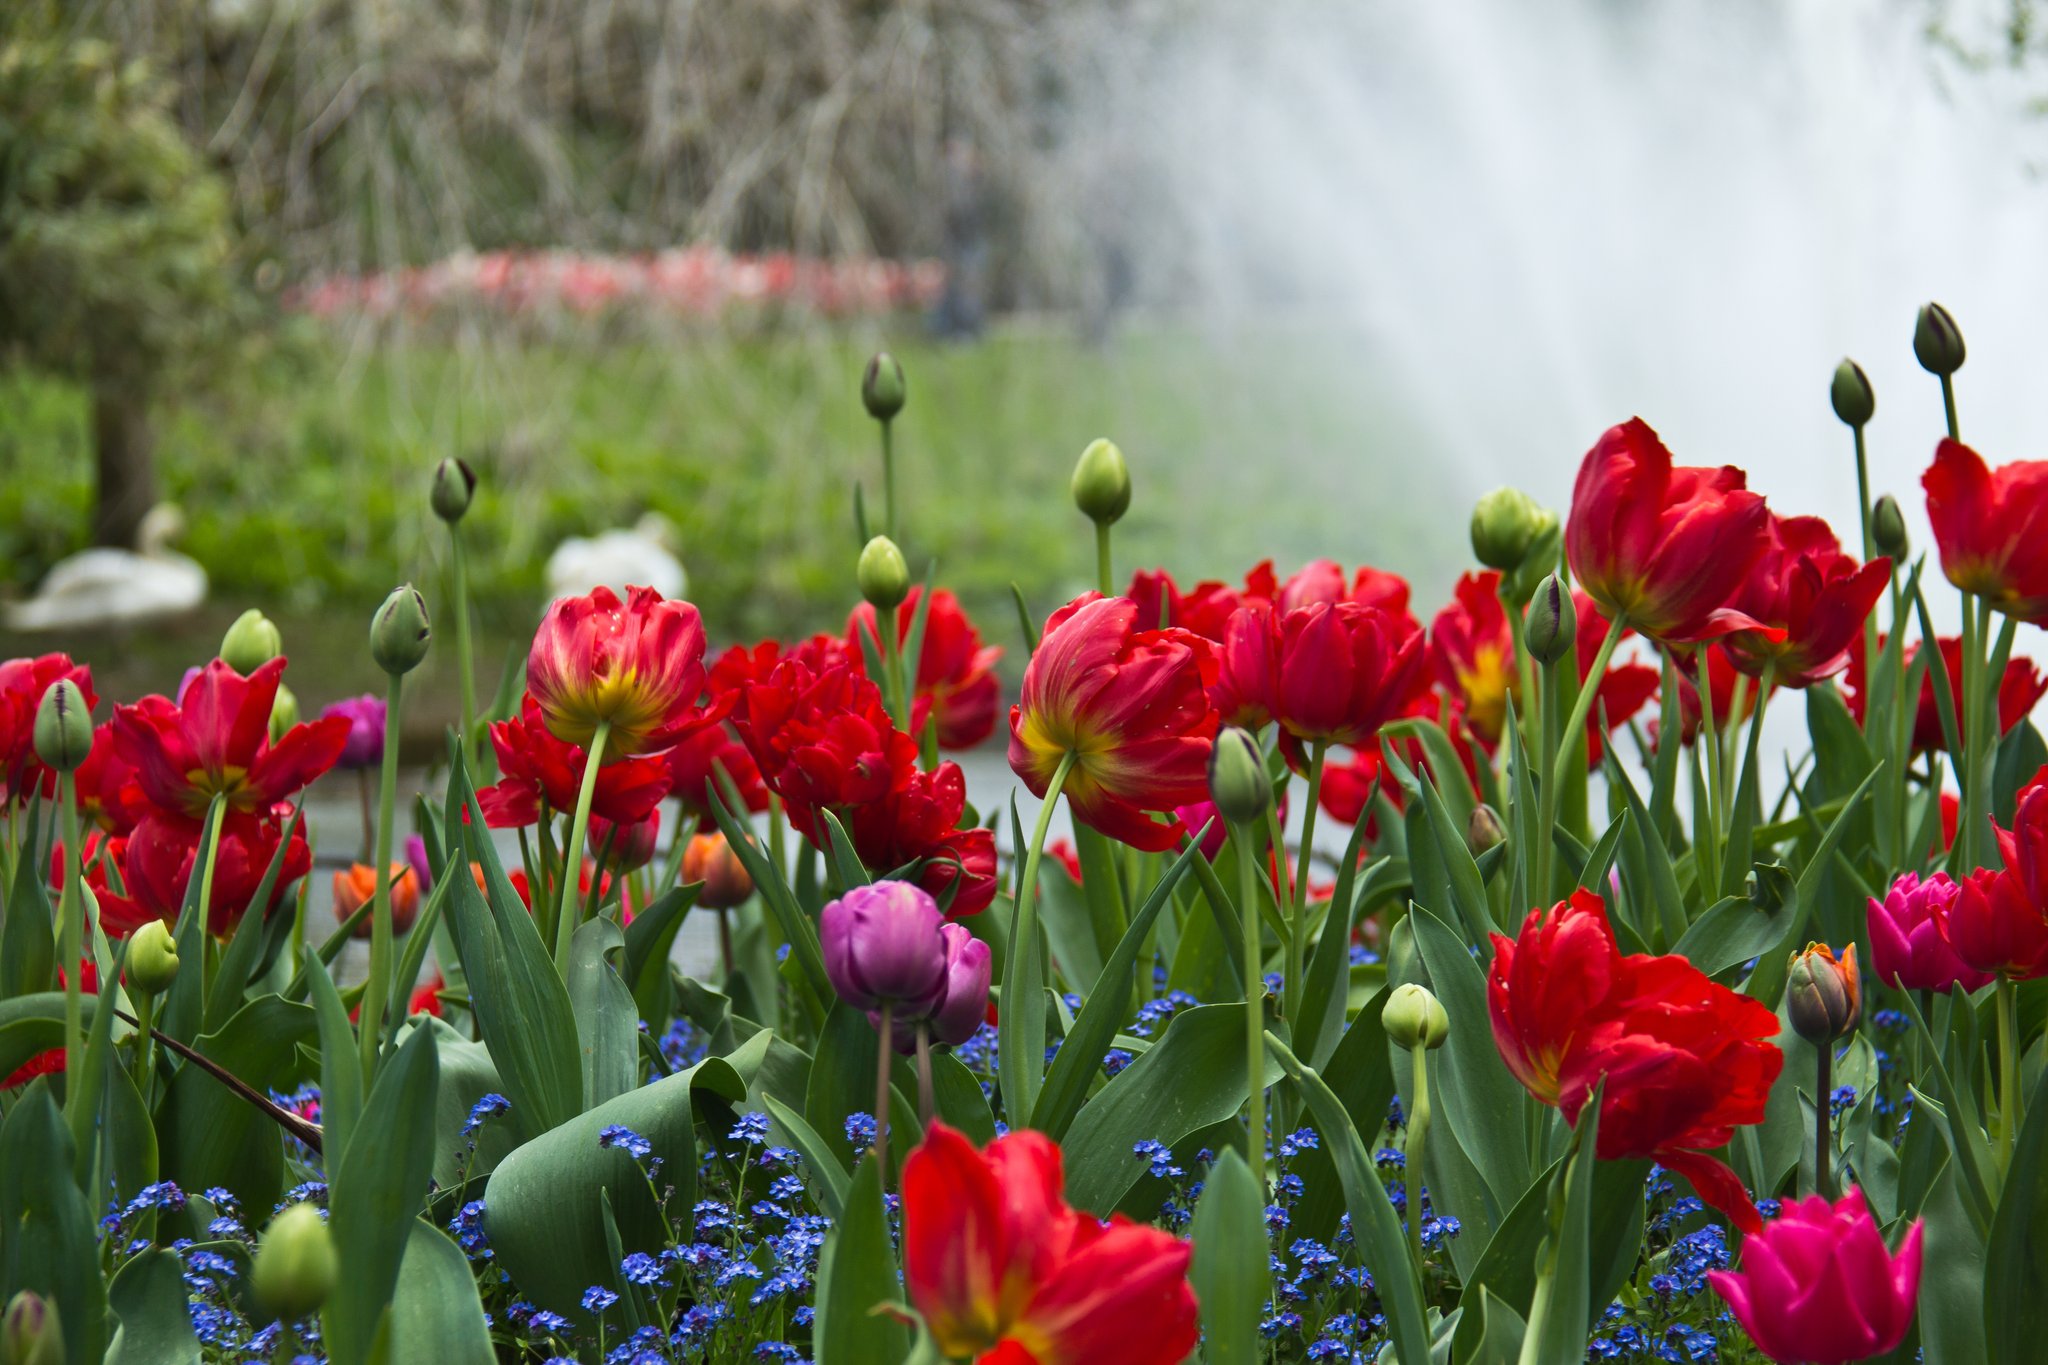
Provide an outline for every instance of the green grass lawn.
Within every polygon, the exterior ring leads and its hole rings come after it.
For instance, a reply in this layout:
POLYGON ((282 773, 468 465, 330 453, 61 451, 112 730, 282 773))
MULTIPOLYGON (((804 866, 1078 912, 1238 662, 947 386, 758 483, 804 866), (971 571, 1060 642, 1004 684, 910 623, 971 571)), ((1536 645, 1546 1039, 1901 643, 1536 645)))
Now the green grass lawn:
MULTIPOLYGON (((561 538, 629 524, 649 509, 670 517, 713 642, 838 627, 854 597, 852 483, 864 481, 871 510, 881 503, 877 432, 857 401, 858 373, 874 344, 892 345, 908 371, 910 401, 897 423, 904 548, 916 571, 931 559, 995 640, 1014 644, 1013 579, 1041 616, 1093 576, 1092 538, 1065 491, 1075 457, 1093 436, 1117 439, 1134 469, 1135 504, 1117 534, 1117 568, 1166 563, 1181 577, 1232 576, 1267 554, 1285 571, 1317 554, 1420 574, 1419 609, 1448 588, 1473 490, 1428 451, 1366 353, 1324 335, 1280 332, 1223 343, 1177 331, 1142 331, 1093 349, 1057 325, 1014 325, 973 347, 931 345, 908 319, 901 330, 740 338, 697 333, 660 339, 454 337, 361 344, 306 324, 264 365, 165 410, 158 453, 162 480, 190 522, 182 547, 213 575, 213 603, 193 623, 112 640, 5 641, 5 651, 66 646, 93 659, 116 690, 166 686, 240 608, 259 604, 285 624, 301 695, 311 704, 376 682, 359 642, 370 613, 394 583, 414 578, 438 601, 446 537, 426 507, 427 474, 442 455, 463 454, 479 468, 482 489, 466 523, 488 673, 538 615, 544 559, 561 538)), ((81 395, 64 385, 18 376, 0 382, 0 592, 27 594, 48 564, 81 544, 91 479, 89 431, 81 395)), ((447 669, 428 674, 429 691, 446 687, 447 669)))

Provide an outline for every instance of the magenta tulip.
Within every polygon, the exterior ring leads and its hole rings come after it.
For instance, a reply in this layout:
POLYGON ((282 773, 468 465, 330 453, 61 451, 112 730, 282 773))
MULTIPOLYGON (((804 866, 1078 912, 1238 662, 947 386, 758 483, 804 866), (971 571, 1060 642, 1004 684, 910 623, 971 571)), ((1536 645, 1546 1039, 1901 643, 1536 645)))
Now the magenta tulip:
POLYGON ((341 717, 348 720, 350 728, 336 767, 346 770, 360 770, 378 766, 382 762, 387 703, 373 695, 364 695, 333 703, 322 712, 322 717, 341 717))
POLYGON ((899 1018, 926 1018, 944 1001, 947 984, 947 946, 940 929, 945 920, 932 897, 914 884, 887 880, 852 889, 825 906, 820 917, 820 935, 826 971, 840 998, 856 1008, 879 1011, 886 1003, 899 1018))
POLYGON ((1868 914, 1872 970, 1881 979, 1901 989, 1947 992, 1958 981, 1971 992, 1991 982, 1992 974, 1971 969, 1957 955, 1940 933, 1940 911, 1953 905, 1960 888, 1947 874, 1938 872, 1925 880, 1910 871, 1896 879, 1882 900, 1870 898, 1868 914))
POLYGON ((941 928, 947 945, 947 983, 945 999, 930 1018, 935 1039, 957 1048, 973 1037, 985 1020, 992 972, 992 955, 988 944, 974 937, 966 927, 957 923, 948 923, 941 928))
POLYGON ((1820 1196, 1783 1202, 1781 1215, 1743 1243, 1740 1271, 1712 1271, 1706 1277, 1765 1356, 1784 1365, 1842 1365, 1890 1352, 1902 1341, 1913 1319, 1922 1265, 1922 1225, 1916 1219, 1895 1253, 1890 1253, 1860 1190, 1853 1188, 1832 1207, 1820 1196))

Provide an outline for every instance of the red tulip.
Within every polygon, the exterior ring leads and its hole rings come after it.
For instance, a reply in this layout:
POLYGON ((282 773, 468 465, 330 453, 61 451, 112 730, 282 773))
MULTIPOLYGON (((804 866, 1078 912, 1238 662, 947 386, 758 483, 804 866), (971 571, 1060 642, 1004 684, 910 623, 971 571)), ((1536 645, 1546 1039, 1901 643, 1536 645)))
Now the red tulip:
POLYGON ((1341 566, 1327 559, 1318 559, 1307 564, 1280 587, 1275 606, 1282 615, 1316 604, 1334 605, 1343 602, 1374 607, 1404 619, 1410 616, 1410 584, 1398 575, 1369 566, 1360 566, 1347 587, 1341 566))
POLYGON ((660 827, 660 811, 657 807, 640 820, 629 822, 617 822, 595 814, 591 817, 586 840, 586 849, 589 855, 600 860, 609 872, 632 872, 648 865, 656 853, 660 827))
POLYGON ((1922 1222, 1916 1218, 1895 1253, 1890 1253, 1860 1189, 1853 1188, 1832 1207, 1819 1195, 1784 1201, 1778 1217, 1743 1244, 1740 1271, 1709 1271, 1706 1279, 1765 1356, 1784 1365, 1843 1365, 1892 1353, 1903 1340, 1915 1314, 1922 1267, 1922 1222))
POLYGON ((978 913, 992 903, 996 890, 994 837, 988 828, 959 829, 966 806, 965 780, 959 767, 948 760, 932 772, 912 770, 901 786, 882 799, 851 808, 848 833, 864 866, 894 875, 898 869, 913 869, 902 873, 940 903, 950 919, 978 913))
MULTIPOLYGON (((914 685, 919 700, 929 706, 936 718, 939 747, 950 750, 970 749, 987 739, 995 727, 999 688, 994 666, 1003 651, 998 646, 983 646, 978 632, 949 590, 935 590, 927 616, 914 685)), ((873 605, 865 603, 856 608, 848 622, 849 649, 859 658, 862 638, 875 642, 873 605)), ((922 586, 913 586, 896 613, 898 647, 906 643, 922 593, 922 586)), ((912 730, 922 734, 921 723, 912 730)))
MULTIPOLYGON (((490 736, 502 776, 499 782, 478 792, 479 804, 491 828, 518 828, 539 823, 543 807, 552 812, 574 811, 587 760, 585 749, 558 738, 544 722, 540 704, 530 695, 523 698, 519 717, 490 726, 490 736)), ((641 756, 604 763, 599 768, 591 807, 594 818, 629 824, 645 819, 670 792, 671 769, 662 756, 641 756)))
POLYGON ((1498 594, 1501 575, 1495 570, 1460 575, 1452 603, 1436 614, 1430 628, 1431 656, 1439 684, 1463 701, 1465 720, 1489 750, 1500 740, 1505 720, 1508 697, 1519 690, 1512 628, 1498 594))
POLYGON ((133 706, 116 706, 112 722, 116 752, 132 768, 141 791, 157 808, 202 817, 214 795, 222 796, 229 810, 260 813, 302 789, 334 765, 349 735, 349 721, 335 716, 292 727, 273 745, 269 737, 271 710, 286 660, 281 657, 268 661, 245 678, 216 658, 195 676, 176 704, 161 696, 147 696, 133 706))
POLYGON ((1981 869, 1964 879, 1952 903, 1936 906, 1937 925, 1943 941, 1964 965, 1981 973, 2003 975, 2016 981, 2048 975, 2048 921, 2021 881, 2010 872, 1981 869))
POLYGON ((564 742, 588 749, 599 724, 610 724, 603 758, 625 757, 666 748, 691 726, 697 701, 704 688, 704 634, 696 607, 686 602, 665 600, 651 588, 629 588, 626 602, 602 585, 585 597, 559 599, 547 611, 528 655, 527 682, 549 731, 564 742))
POLYGON ((1735 468, 1673 467, 1669 450, 1639 418, 1606 431, 1584 459, 1577 478, 1565 539, 1572 574, 1609 617, 1625 613, 1628 625, 1659 642, 1691 642, 1742 629, 1773 630, 1729 605, 1767 544, 1764 499, 1746 489, 1743 472, 1735 468))
POLYGON ((1139 630, 1135 603, 1090 592, 1054 612, 1024 676, 1019 704, 1011 709, 1009 763, 1035 795, 1043 797, 1064 757, 1075 756, 1063 790, 1078 821, 1146 852, 1173 848, 1185 830, 1177 819, 1157 824, 1146 812, 1164 812, 1207 798, 1207 761, 1218 722, 1207 692, 1218 676, 1214 653, 1207 641, 1185 630, 1139 630))
POLYGON ((133 768, 118 754, 111 720, 95 728, 92 748, 85 761, 73 775, 75 793, 80 813, 107 833, 124 834, 130 833, 151 808, 136 782, 133 768))
POLYGON ((799 659, 790 658, 776 664, 764 680, 746 689, 733 718, 769 787, 782 796, 791 823, 821 848, 830 845, 816 813, 821 809, 844 810, 881 800, 908 783, 918 759, 918 741, 894 728, 876 685, 842 662, 817 673, 799 659))
POLYGON ((1022 1131, 997 1139, 983 1152, 944 1123, 934 1123, 904 1164, 902 1186, 905 1286, 942 1356, 975 1358, 983 1365, 1179 1365, 1198 1344, 1198 1309, 1187 1278, 1190 1246, 1164 1231, 1114 1216, 1106 1225, 1067 1206, 1063 1198, 1059 1146, 1038 1132, 1022 1131))
POLYGON ((1138 605, 1137 621, 1141 628, 1176 626, 1190 631, 1216 644, 1223 644, 1226 622, 1240 607, 1257 603, 1273 604, 1280 592, 1270 559, 1248 571, 1243 587, 1237 590, 1217 581, 1204 581, 1183 593, 1164 570, 1137 570, 1125 595, 1138 605))
POLYGON ((1218 689, 1219 697, 1257 698, 1282 728, 1282 748, 1296 768, 1303 768, 1302 741, 1357 746, 1370 742, 1383 724, 1402 715, 1427 686, 1425 638, 1413 620, 1378 608, 1346 602, 1333 605, 1317 603, 1276 618, 1263 611, 1245 610, 1231 620, 1218 689))
MULTIPOLYGON (((86 874, 101 908, 102 925, 110 938, 123 938, 153 918, 175 923, 203 852, 200 821, 172 811, 153 810, 128 837, 108 840, 101 858, 95 841, 88 840, 86 874), (125 892, 116 892, 108 879, 106 861, 116 863, 125 892)), ((270 812, 258 815, 230 808, 223 818, 207 920, 208 930, 218 937, 230 936, 255 897, 271 861, 285 838, 285 826, 270 812)), ((291 885, 311 870, 311 854, 303 834, 293 834, 267 902, 257 910, 267 915, 284 901, 291 885)))
POLYGON ((1696 742, 1704 721, 1697 681, 1698 670, 1706 670, 1717 730, 1723 733, 1747 720, 1754 711, 1757 701, 1756 688, 1745 689, 1739 708, 1736 704, 1737 669, 1719 641, 1696 650, 1677 670, 1682 744, 1690 745, 1696 742))
POLYGON ((1954 439, 1944 439, 1922 480, 1930 520, 1946 576, 1957 587, 1980 596, 2001 611, 2037 625, 2048 624, 2048 461, 2018 461, 1990 470, 1978 452, 1954 439))
POLYGON ((38 657, 0 661, 0 802, 26 801, 36 794, 47 796, 55 789, 54 775, 42 764, 33 746, 34 717, 49 687, 66 678, 78 685, 89 709, 98 704, 89 667, 74 664, 67 654, 54 653, 38 657))
POLYGON ((1867 919, 1873 971, 1881 979, 1901 989, 1947 992, 1958 982, 1971 992, 1991 983, 1991 973, 1972 971, 1950 948, 1940 932, 1940 919, 1960 893, 1960 887, 1943 872, 1924 880, 1909 871, 1895 880, 1882 900, 1869 898, 1867 919))
MULTIPOLYGON (((1998 691, 1999 728, 2001 736, 2025 718, 2048 691, 2048 679, 2029 658, 2010 657, 1998 691)), ((1915 752, 1946 751, 1939 707, 1932 677, 1923 677, 1917 702, 1911 744, 1915 752)), ((1861 726, 1865 721, 1867 704, 1863 645, 1860 636, 1850 642, 1851 665, 1842 678, 1849 710, 1861 726)), ((1939 637, 1939 653, 1947 672, 1951 702, 1959 707, 1963 706, 1961 640, 1957 637, 1939 637)), ((1920 642, 1916 641, 1904 647, 1904 660, 1909 664, 1919 654, 1920 642)))
POLYGON ((1729 1142, 1737 1126, 1761 1122, 1771 1086, 1783 1065, 1774 1011, 1713 981, 1681 956, 1621 955, 1600 897, 1581 889, 1549 911, 1531 910, 1516 940, 1494 933, 1489 1002, 1495 1041, 1509 1069, 1531 1094, 1573 1123, 1595 1088, 1604 1081, 1597 1154, 1602 1160, 1646 1156, 1687 1177, 1704 1199, 1751 1233, 1761 1225, 1754 1205, 1729 1167, 1706 1153, 1729 1142))
POLYGON ((731 783, 744 809, 755 814, 768 810, 768 791, 752 754, 724 724, 703 726, 677 742, 665 755, 669 767, 673 794, 681 802, 685 814, 694 818, 700 832, 716 828, 709 793, 725 794, 724 780, 731 783))
POLYGON ((427 1015, 437 1018, 444 1018, 444 1010, 439 993, 447 987, 445 981, 438 969, 425 980, 420 982, 412 994, 408 1006, 408 1016, 427 1015))
POLYGON ((1841 551, 1835 535, 1822 518, 1781 516, 1768 517, 1769 546, 1731 601, 1735 609, 1786 632, 1781 640, 1753 630, 1734 631, 1721 642, 1734 666, 1753 677, 1760 677, 1769 663, 1775 683, 1801 689, 1841 671, 1849 663, 1851 642, 1861 639, 1864 624, 1890 580, 1891 560, 1880 558, 1861 564, 1841 551))
MULTIPOLYGON (((1599 683, 1587 724, 1588 767, 1600 762, 1605 740, 1600 718, 1604 716, 1607 730, 1619 729, 1655 695, 1661 683, 1661 671, 1639 662, 1611 660, 1599 683)), ((1586 686, 1593 662, 1612 625, 1589 596, 1575 588, 1573 595, 1576 615, 1575 654, 1580 686, 1586 686)))

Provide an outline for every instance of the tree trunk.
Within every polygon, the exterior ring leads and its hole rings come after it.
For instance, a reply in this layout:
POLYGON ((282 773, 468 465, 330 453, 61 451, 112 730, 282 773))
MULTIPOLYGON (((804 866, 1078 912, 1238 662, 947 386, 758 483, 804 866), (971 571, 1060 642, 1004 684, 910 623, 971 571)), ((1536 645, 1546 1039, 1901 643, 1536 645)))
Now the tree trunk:
POLYGON ((135 383, 103 378, 92 386, 92 411, 97 467, 97 500, 93 518, 93 537, 96 544, 133 549, 142 518, 157 500, 153 461, 154 437, 144 387, 135 383))

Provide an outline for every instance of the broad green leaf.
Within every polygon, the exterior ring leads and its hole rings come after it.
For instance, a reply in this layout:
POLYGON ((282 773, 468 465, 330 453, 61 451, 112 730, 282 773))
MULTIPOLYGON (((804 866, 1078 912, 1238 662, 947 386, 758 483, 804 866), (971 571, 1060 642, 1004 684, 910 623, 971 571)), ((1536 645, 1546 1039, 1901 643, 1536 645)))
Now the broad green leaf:
POLYGON ((0 1126, 0 1284, 10 1296, 20 1289, 32 1290, 55 1302, 62 1325, 67 1360, 99 1361, 107 1340, 106 1287, 100 1271, 93 1210, 69 1174, 74 1164, 71 1140, 45 1079, 38 1079, 16 1098, 0 1126))
MULTIPOLYGON (((1479 1288, 1479 1307, 1476 1315, 1468 1311, 1460 1319, 1460 1327, 1472 1323, 1474 1343, 1461 1358, 1470 1365, 1518 1365, 1527 1325, 1518 1312, 1493 1293, 1490 1287, 1479 1288)), ((1470 1298, 1473 1291, 1468 1287, 1465 1297, 1470 1298)))
POLYGON ((316 1018, 320 1048, 321 1119, 325 1140, 338 1153, 346 1151, 362 1104, 362 1074, 353 1031, 346 1010, 326 968, 315 954, 307 953, 304 968, 310 984, 310 1002, 316 1018))
POLYGON ((1564 1164, 1557 1178, 1563 1180, 1562 1223, 1551 1230, 1555 1242, 1549 1247, 1552 1280, 1548 1314, 1530 1313, 1539 1320, 1533 1329, 1536 1361, 1576 1361, 1582 1359, 1594 1314, 1589 1302, 1593 1292, 1591 1246, 1592 1210, 1596 1168, 1597 1135, 1602 1088, 1597 1087, 1581 1114, 1564 1164))
POLYGON ((416 1016, 408 1027, 430 1031, 435 1038, 439 1077, 435 1108, 433 1178, 442 1190, 455 1189, 461 1183, 481 1180, 525 1138, 531 1135, 516 1108, 486 1119, 476 1131, 465 1136, 463 1130, 475 1105, 487 1094, 502 1094, 504 1086, 486 1046, 467 1038, 444 1021, 430 1016, 416 1016))
POLYGON ((1995 1216, 1992 1221, 1985 1259, 1984 1306, 1986 1342, 1993 1365, 2018 1365, 2040 1359, 2043 1343, 2048 1341, 2048 1083, 2036 1084, 2030 1110, 2018 1136, 1995 1216))
POLYGON ((108 1284, 108 1305, 120 1324, 120 1333, 104 1365, 199 1365, 201 1348, 191 1322, 182 1262, 177 1253, 161 1247, 151 1247, 129 1259, 108 1284))
POLYGON ((818 1365, 860 1365, 901 1361, 909 1348, 909 1336, 900 1321, 871 1311, 878 1303, 898 1301, 902 1291, 897 1278, 897 1261, 886 1220, 878 1163, 868 1159, 856 1171, 846 1199, 846 1216, 829 1232, 818 1263, 815 1335, 818 1365))
POLYGON ((435 1365, 492 1365, 496 1359, 472 1268, 460 1248, 437 1228, 416 1219, 409 1221, 396 1292, 389 1309, 390 1339, 402 1349, 395 1360, 431 1362, 435 1365))
MULTIPOLYGON (((1383 1128, 1396 1090, 1381 1016, 1390 990, 1383 987, 1362 1006, 1320 1073, 1362 1136, 1375 1136, 1383 1128)), ((1302 1236, 1325 1241, 1334 1235, 1345 1203, 1329 1150, 1319 1146, 1296 1155, 1294 1171, 1304 1179, 1304 1194, 1294 1208, 1291 1225, 1302 1236)))
POLYGON ((0 926, 0 1001, 49 990, 55 983, 56 948, 53 911, 44 880, 45 865, 35 856, 24 855, 20 860, 8 902, 4 926, 0 926))
POLYGON ((1203 1358, 1210 1365, 1260 1365, 1266 1355, 1260 1329, 1270 1285, 1270 1252, 1264 1214, 1267 1197, 1236 1148, 1225 1148, 1205 1179, 1192 1223, 1193 1258, 1188 1277, 1199 1301, 1205 1348, 1203 1358))
POLYGON ((1417 908, 1408 916, 1433 989, 1449 1015, 1450 1031, 1446 1046, 1434 1054, 1432 1089, 1441 1097, 1446 1125, 1487 1183, 1498 1210, 1510 1209, 1531 1181, 1528 1129, 1530 1101, 1499 1056, 1492 1032, 1485 977, 1460 936, 1428 910, 1417 908))
MULTIPOLYGON (((863 1012, 839 1000, 827 1015, 811 1064, 803 1107, 804 1117, 831 1147, 845 1169, 852 1170, 858 1154, 844 1134, 847 1117, 856 1113, 872 1113, 876 1103, 876 1068, 880 1039, 863 1012)), ((896 1073, 892 1062, 891 1113, 892 1163, 900 1162, 920 1131, 912 1104, 894 1084, 896 1073)))
MULTIPOLYGON (((1044 858, 1039 869, 1040 922, 1046 934, 1054 968, 1071 989, 1093 991, 1101 976, 1104 959, 1097 944, 1093 917, 1081 882, 1077 882, 1056 859, 1044 858)), ((1114 876, 1114 864, 1110 864, 1106 875, 1114 876)))
POLYGON ((571 1010, 575 1019, 582 1064, 582 1108, 593 1108, 636 1087, 645 1075, 639 1057, 638 1008, 612 963, 611 956, 623 949, 623 934, 617 923, 601 915, 582 924, 574 931, 565 975, 571 1010))
POLYGON ((822 1213, 837 1222, 842 1216, 851 1181, 847 1170, 838 1155, 795 1109, 772 1096, 765 1096, 764 1107, 795 1149, 802 1154, 809 1172, 816 1183, 811 1187, 818 1196, 822 1213))
MULTIPOLYGON (((234 1193, 247 1210, 272 1208, 283 1188, 283 1135, 272 1119, 198 1066, 186 1064, 174 1076, 158 1109, 157 1122, 163 1173, 189 1191, 220 1185, 234 1193)), ((247 1002, 221 1031, 198 1038, 195 1049, 259 1092, 270 1089, 296 1061, 298 1043, 317 1030, 312 1008, 288 1003, 278 996, 264 996, 247 1002)))
POLYGON ((697 898, 700 887, 694 884, 672 890, 656 898, 652 905, 636 914, 625 930, 625 949, 622 975, 634 995, 640 1017, 651 1033, 659 1036, 675 1012, 676 1002, 669 959, 678 933, 697 898))
MULTIPOLYGON (((1987 1252, 1984 1239, 1965 1206, 1955 1161, 1951 1159, 1937 1178, 1926 1204, 1922 1279, 1919 1296, 1918 1331, 1926 1365, 1983 1365, 1991 1359, 1986 1333, 1987 1252)), ((2020 1359, 2039 1359, 2038 1350, 2020 1359)))
POLYGON ((1728 897, 1711 907, 1690 926, 1670 951, 1689 960, 1705 974, 1715 975, 1756 958, 1784 940, 1793 927, 1798 910, 1796 897, 1786 898, 1768 912, 1747 897, 1728 897))

